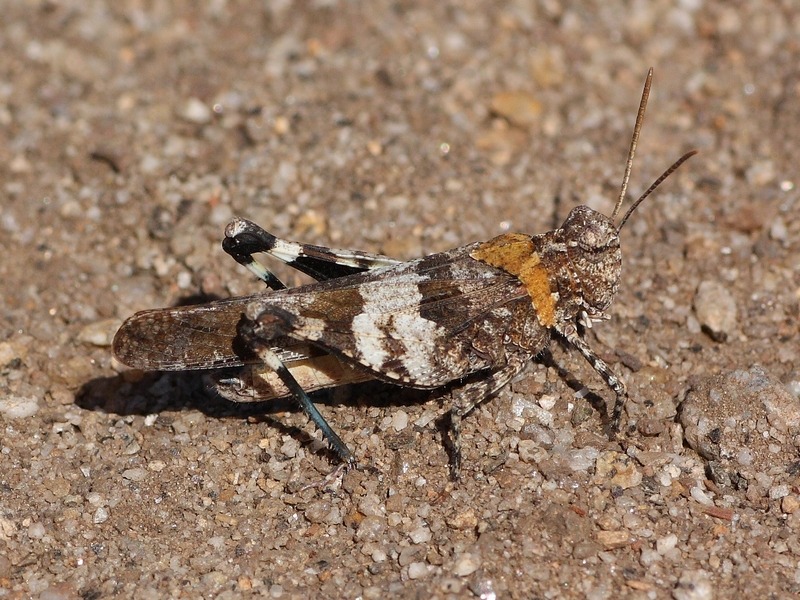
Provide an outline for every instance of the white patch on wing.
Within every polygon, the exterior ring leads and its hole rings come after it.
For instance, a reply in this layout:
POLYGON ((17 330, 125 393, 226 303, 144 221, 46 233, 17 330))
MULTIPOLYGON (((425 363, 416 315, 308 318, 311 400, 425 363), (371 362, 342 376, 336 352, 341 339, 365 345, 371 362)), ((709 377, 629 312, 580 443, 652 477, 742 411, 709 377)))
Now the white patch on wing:
POLYGON ((362 312, 353 319, 352 324, 358 358, 368 365, 380 370, 389 355, 384 345, 383 341, 384 333, 382 332, 379 323, 387 316, 383 315, 370 314, 366 312, 362 312))
POLYGON ((362 286, 359 289, 364 305, 362 309, 364 313, 369 313, 380 316, 407 310, 409 306, 419 306, 422 296, 419 290, 419 283, 429 280, 427 276, 411 272, 391 277, 391 285, 385 284, 380 280, 376 280, 362 286))
POLYGON ((409 312, 409 307, 418 307, 422 299, 418 284, 428 280, 426 276, 415 273, 409 273, 397 278, 393 286, 383 286, 379 283, 365 286, 359 290, 364 304, 362 312, 353 319, 353 331, 359 360, 389 377, 415 380, 431 371, 430 343, 442 336, 441 329, 435 322, 422 318, 418 311, 409 312), (406 351, 401 357, 390 356, 386 342, 387 337, 401 342, 406 351), (383 367, 388 360, 398 358, 408 373, 389 373, 383 367))
POLYGON ((436 349, 432 347, 442 334, 441 328, 435 322, 425 319, 418 315, 403 314, 397 317, 393 322, 401 340, 425 340, 423 344, 405 343, 406 352, 401 358, 401 362, 412 379, 422 379, 431 372, 432 359, 436 349))

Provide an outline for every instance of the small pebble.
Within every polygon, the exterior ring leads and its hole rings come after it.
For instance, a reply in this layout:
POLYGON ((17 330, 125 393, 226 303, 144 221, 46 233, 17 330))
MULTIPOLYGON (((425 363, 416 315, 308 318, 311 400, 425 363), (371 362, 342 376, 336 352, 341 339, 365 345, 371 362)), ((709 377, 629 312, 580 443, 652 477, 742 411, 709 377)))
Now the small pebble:
POLYGON ((785 221, 779 217, 774 220, 770 226, 770 237, 774 240, 782 242, 786 241, 788 236, 788 232, 787 227, 785 221))
POLYGON ((769 493, 769 497, 774 500, 781 499, 788 496, 790 492, 789 486, 786 484, 782 484, 770 488, 769 493))
POLYGON ((366 516, 360 523, 356 532, 356 538, 361 541, 368 540, 376 540, 380 538, 385 530, 386 526, 386 520, 378 517, 366 516))
POLYGON ((800 508, 800 498, 796 495, 788 495, 782 498, 781 505, 781 510, 785 513, 789 514, 793 514, 797 512, 800 508))
POLYGON ((775 165, 773 161, 769 160, 756 160, 746 169, 745 176, 749 184, 755 187, 763 187, 772 182, 775 178, 775 165))
POLYGON ((161 472, 166 466, 166 462, 159 460, 153 460, 148 463, 147 468, 154 472, 161 472))
POLYGON ((364 496, 359 503, 358 508, 359 512, 366 516, 372 516, 383 517, 385 513, 385 506, 382 500, 375 494, 370 493, 364 496))
POLYGON ((31 524, 28 528, 28 536, 33 539, 39 539, 43 538, 46 532, 44 525, 38 521, 31 524))
POLYGON ((92 323, 84 327, 78 334, 77 338, 79 342, 93 345, 99 347, 109 347, 117 330, 121 323, 119 319, 109 319, 92 323))
POLYGON ((9 419, 21 419, 33 416, 39 411, 39 406, 37 398, 32 396, 17 396, 10 394, 8 395, 0 396, 0 414, 9 419))
POLYGON ((576 472, 587 471, 594 466, 600 453, 596 448, 589 446, 574 450, 568 453, 568 462, 570 469, 576 472))
POLYGON ((104 504, 105 500, 103 496, 97 492, 89 492, 86 496, 86 500, 90 505, 95 506, 100 506, 104 504))
POLYGON ((98 507, 94 513, 92 518, 93 524, 101 524, 107 521, 109 517, 108 510, 104 507, 98 507))
POLYGON ((408 566, 414 562, 421 555, 423 551, 423 547, 415 545, 413 546, 408 546, 402 549, 398 557, 398 564, 401 566, 408 566))
POLYGON ((470 553, 465 553, 459 557, 456 561, 453 569, 453 573, 458 576, 463 577, 467 576, 475 572, 480 566, 480 561, 478 557, 470 553))
POLYGON ((122 478, 131 481, 139 482, 144 480, 147 476, 147 471, 142 468, 134 468, 132 469, 128 469, 122 472, 122 478))
POLYGON ((542 111, 542 105, 537 99, 527 92, 519 91, 508 91, 498 93, 492 98, 491 105, 492 112, 507 119, 512 124, 521 128, 527 128, 538 123, 540 119, 542 111))
POLYGON ((430 572, 430 568, 426 563, 422 562, 412 562, 408 567, 408 574, 409 578, 413 580, 422 578, 426 576, 430 572))
POLYGON ((371 554, 371 559, 377 563, 385 562, 388 558, 386 551, 381 548, 376 548, 371 554))
POLYGON ((709 495, 697 486, 696 486, 691 488, 690 493, 693 499, 699 503, 708 506, 713 505, 713 501, 709 495))
POLYGON ((514 416, 519 417, 524 417, 526 412, 533 410, 536 406, 536 404, 522 395, 515 395, 511 404, 511 411, 514 416))
POLYGON ((212 114, 211 108, 206 104, 197 98, 190 98, 181 111, 181 116, 188 121, 198 124, 203 124, 207 123, 211 120, 212 114))
POLYGON ((540 446, 533 440, 520 440, 518 444, 517 450, 521 461, 527 463, 534 463, 540 446))
POLYGON ((656 550, 658 554, 662 556, 677 546, 678 540, 677 536, 674 534, 669 534, 669 535, 656 539, 656 550))
POLYGON ((413 530, 409 533, 409 537, 413 543, 418 544, 426 543, 430 541, 431 537, 430 529, 424 526, 422 526, 413 530))
POLYGON ((700 283, 696 292, 693 304, 696 316, 703 330, 715 341, 724 342, 736 327, 737 309, 734 297, 723 285, 716 281, 707 280, 700 283))
POLYGON ((632 542, 631 535, 626 531, 621 530, 611 531, 602 531, 602 530, 597 533, 597 540, 601 545, 607 549, 612 549, 625 547, 632 542))
POLYGON ((409 414, 402 410, 399 410, 393 414, 392 419, 392 426, 398 433, 407 427, 409 422, 409 414))
POLYGON ((305 517, 312 523, 321 523, 325 521, 325 518, 331 510, 331 503, 326 500, 320 500, 310 504, 305 510, 304 513, 305 517))
POLYGON ((449 526, 459 530, 463 530, 472 529, 477 526, 477 517, 475 511, 472 509, 468 509, 454 515, 447 520, 449 526))

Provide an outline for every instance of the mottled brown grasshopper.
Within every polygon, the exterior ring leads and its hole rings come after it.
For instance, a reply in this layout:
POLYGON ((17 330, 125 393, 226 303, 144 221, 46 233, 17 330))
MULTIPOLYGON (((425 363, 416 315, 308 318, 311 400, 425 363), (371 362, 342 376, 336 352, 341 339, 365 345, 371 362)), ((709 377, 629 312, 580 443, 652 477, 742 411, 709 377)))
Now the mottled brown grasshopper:
POLYGON ((216 376, 216 387, 224 397, 237 401, 293 396, 321 431, 344 463, 355 463, 354 456, 307 396, 309 391, 356 381, 375 379, 400 386, 430 390, 446 387, 451 397, 450 420, 454 474, 460 466, 459 428, 461 421, 475 406, 505 386, 557 336, 578 350, 616 395, 611 424, 617 430, 626 394, 624 384, 582 338, 582 329, 601 319, 617 293, 621 272, 620 231, 634 210, 655 188, 695 152, 686 153, 659 177, 615 224, 625 195, 652 80, 652 68, 644 86, 619 197, 610 218, 586 206, 574 207, 560 228, 538 235, 513 233, 406 262, 364 252, 338 250, 281 240, 247 220, 237 219, 227 226, 222 248, 267 284, 272 291, 193 306, 143 311, 126 320, 114 339, 114 351, 119 360, 132 367, 151 370, 178 370, 241 367, 237 373, 216 376), (252 256, 259 251, 267 253, 316 279, 317 283, 289 289, 252 256))

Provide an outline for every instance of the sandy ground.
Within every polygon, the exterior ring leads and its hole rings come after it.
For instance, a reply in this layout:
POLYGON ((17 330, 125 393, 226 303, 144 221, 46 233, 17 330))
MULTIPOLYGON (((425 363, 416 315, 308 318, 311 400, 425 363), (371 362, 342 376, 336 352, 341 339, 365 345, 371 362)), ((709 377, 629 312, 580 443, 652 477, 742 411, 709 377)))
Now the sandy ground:
MULTIPOLYGON (((559 3, 271 2, 127 2, 7 2, 0 23, 0 136, 2 321, 0 331, 0 598, 312 597, 659 598, 793 597, 800 592, 800 430, 798 133, 800 129, 800 12, 793 1, 738 3, 715 1, 559 3), (465 419, 463 480, 450 481, 437 404, 423 394, 376 384, 354 386, 320 398, 320 408, 365 467, 317 486, 335 466, 315 430, 289 401, 237 406, 214 397, 197 374, 134 373, 113 359, 109 345, 117 327, 136 310, 259 291, 259 284, 219 248, 225 224, 237 214, 286 238, 411 258, 512 231, 545 232, 581 202, 608 214, 616 196, 644 75, 653 65, 656 78, 630 186, 636 195, 685 150, 701 151, 636 212, 621 236, 626 268, 616 302, 587 338, 629 385, 624 435, 612 443, 603 433, 600 414, 573 390, 583 383, 609 401, 612 396, 580 356, 554 343, 553 356, 570 374, 540 363, 465 419)), ((293 286, 302 280, 285 269, 275 269, 293 286)))

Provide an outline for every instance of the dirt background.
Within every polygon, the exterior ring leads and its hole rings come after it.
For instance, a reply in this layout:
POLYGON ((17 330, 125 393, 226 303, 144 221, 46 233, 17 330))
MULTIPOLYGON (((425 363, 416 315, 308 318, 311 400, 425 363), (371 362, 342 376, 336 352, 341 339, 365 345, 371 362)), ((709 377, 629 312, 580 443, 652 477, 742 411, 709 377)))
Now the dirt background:
MULTIPOLYGON (((0 287, 0 598, 313 597, 658 598, 791 597, 800 592, 798 461, 800 230, 797 177, 800 118, 800 11, 795 1, 739 2, 515 2, 140 2, 7 2, 0 25, 0 287), (626 264, 618 300, 587 338, 629 384, 625 434, 615 443, 603 436, 599 413, 579 397, 555 368, 534 363, 521 379, 470 415, 463 425, 463 480, 450 482, 436 405, 417 394, 373 384, 343 390, 320 400, 321 410, 366 467, 314 488, 334 466, 313 429, 290 403, 238 406, 215 399, 197 376, 134 373, 112 359, 109 343, 121 321, 138 310, 257 291, 258 283, 219 248, 224 226, 233 215, 247 217, 282 237, 411 258, 511 231, 546 232, 580 202, 609 213, 616 196, 644 75, 652 65, 656 78, 630 186, 636 195, 685 150, 701 151, 637 211, 621 237, 626 264), (692 406, 675 417, 680 401, 692 406)), ((579 356, 554 344, 553 355, 579 381, 610 400, 603 384, 579 356)), ((293 286, 301 279, 277 268, 293 286)))

